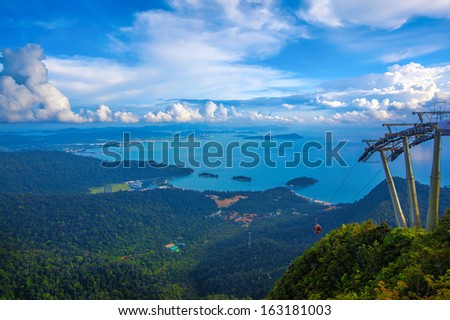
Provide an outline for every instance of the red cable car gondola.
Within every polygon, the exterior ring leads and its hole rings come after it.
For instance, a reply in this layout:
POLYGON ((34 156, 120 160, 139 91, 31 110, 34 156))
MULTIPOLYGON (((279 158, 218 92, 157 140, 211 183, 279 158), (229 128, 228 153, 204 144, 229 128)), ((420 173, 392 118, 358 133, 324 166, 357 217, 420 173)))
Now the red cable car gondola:
POLYGON ((322 231, 322 227, 317 223, 317 219, 316 218, 316 223, 314 227, 314 233, 316 234, 320 234, 322 231))

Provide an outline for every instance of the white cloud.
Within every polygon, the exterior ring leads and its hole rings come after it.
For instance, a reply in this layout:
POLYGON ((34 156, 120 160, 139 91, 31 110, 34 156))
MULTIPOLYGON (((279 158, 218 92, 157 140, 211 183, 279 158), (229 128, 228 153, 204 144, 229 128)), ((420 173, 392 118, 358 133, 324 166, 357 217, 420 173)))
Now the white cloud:
POLYGON ((343 23, 338 15, 334 11, 332 4, 333 0, 316 0, 314 1, 310 0, 306 2, 310 5, 308 6, 307 10, 299 10, 298 16, 308 22, 313 23, 317 23, 322 24, 333 27, 339 27, 343 26, 343 23))
POLYGON ((298 25, 298 20, 293 12, 282 11, 277 1, 268 0, 260 1, 229 0, 203 1, 170 1, 173 10, 153 10, 137 13, 132 24, 119 30, 114 34, 109 35, 112 50, 120 55, 132 56, 135 60, 132 66, 105 59, 80 57, 49 58, 48 65, 51 80, 69 96, 79 98, 80 103, 107 103, 111 105, 152 103, 160 99, 182 98, 187 99, 246 99, 263 96, 280 96, 297 93, 301 87, 310 86, 310 82, 299 78, 294 74, 268 67, 247 63, 248 58, 253 61, 277 54, 288 43, 308 36, 305 27, 298 25))
POLYGON ((189 122, 193 122, 214 121, 214 117, 217 106, 212 102, 208 102, 205 107, 205 111, 202 115, 199 108, 192 107, 187 104, 183 103, 176 103, 171 105, 167 107, 165 111, 158 111, 157 113, 149 112, 144 115, 144 119, 148 122, 176 122, 180 123, 189 122))
POLYGON ((120 122, 127 123, 136 123, 140 121, 139 117, 134 114, 130 112, 122 111, 116 111, 114 114, 114 116, 115 120, 120 122))
MULTIPOLYGON (((406 103, 415 101, 424 102, 430 100, 439 92, 444 92, 449 90, 450 70, 450 66, 426 67, 416 63, 410 63, 403 65, 394 65, 388 68, 388 71, 382 74, 370 74, 355 78, 341 79, 324 83, 323 88, 327 93, 327 97, 335 97, 352 96, 352 100, 358 98, 369 98, 373 97, 381 100, 387 98, 393 101, 402 101, 406 103)), ((417 103, 411 103, 411 106, 417 107, 417 103)))
MULTIPOLYGON (((113 114, 111 110, 108 106, 104 105, 99 105, 96 110, 95 112, 88 110, 86 111, 87 119, 88 122, 109 122, 113 121, 113 114)), ((82 113, 84 113, 83 110, 82 113)))
MULTIPOLYGON (((43 61, 42 49, 36 45, 29 45, 14 52, 5 48, 2 59, 3 69, 0 75, 0 122, 36 121, 85 122, 114 122, 133 123, 140 122, 181 123, 185 122, 232 123, 262 122, 299 123, 310 120, 333 123, 350 122, 361 124, 376 121, 401 120, 413 110, 429 110, 434 98, 448 99, 450 95, 450 65, 428 67, 415 63, 389 66, 385 73, 370 74, 348 79, 339 79, 323 83, 318 93, 303 94, 284 98, 258 99, 240 102, 238 109, 229 103, 201 102, 179 102, 158 109, 150 104, 144 109, 124 110, 123 105, 135 96, 146 95, 151 89, 155 92, 164 92, 164 86, 156 82, 159 71, 148 66, 150 74, 155 76, 151 86, 143 82, 148 76, 136 69, 124 67, 116 63, 109 64, 107 60, 76 60, 84 65, 79 71, 73 61, 67 61, 63 59, 52 59, 52 65, 57 71, 69 74, 69 80, 80 76, 82 81, 92 82, 96 90, 86 86, 78 86, 79 94, 95 95, 97 89, 102 92, 102 100, 113 96, 116 104, 110 107, 99 101, 96 110, 86 110, 87 103, 79 113, 72 111, 69 101, 47 78, 47 70, 43 61), (128 88, 129 82, 136 84, 136 88, 128 88), (118 96, 124 99, 122 103, 117 102, 118 96)), ((252 67, 242 66, 238 67, 222 65, 220 71, 237 78, 236 83, 226 85, 242 86, 242 81, 250 81, 249 87, 262 87, 261 81, 268 80, 258 78, 258 70, 251 74, 252 67), (253 77, 241 80, 239 72, 248 67, 246 75, 253 77)), ((201 80, 206 78, 198 78, 199 82, 188 81, 183 77, 173 77, 181 83, 185 83, 185 91, 196 92, 197 85, 202 88, 201 80)), ((206 81, 203 87, 214 91, 216 87, 209 88, 206 81)), ((58 84, 64 86, 64 82, 57 81, 58 84)), ((265 70, 269 73, 274 70, 265 70)))
POLYGON ((235 106, 226 107, 222 104, 218 105, 212 101, 208 101, 202 108, 198 107, 193 107, 186 103, 176 103, 169 106, 163 111, 151 112, 146 113, 143 117, 144 121, 157 123, 166 122, 175 122, 179 123, 188 122, 240 122, 242 123, 246 121, 265 122, 277 122, 290 123, 301 122, 304 120, 296 116, 290 118, 277 115, 261 113, 261 112, 253 110, 238 110, 235 106))
POLYGON ((8 49, 2 50, 2 56, 0 61, 3 65, 3 69, 0 73, 0 121, 10 122, 31 121, 50 121, 73 122, 82 122, 83 120, 79 115, 72 112, 69 100, 52 84, 48 82, 47 74, 47 70, 42 60, 45 59, 42 49, 39 45, 29 44, 15 51, 8 49))
POLYGON ((141 121, 141 117, 131 112, 125 111, 119 111, 113 112, 108 106, 104 105, 99 105, 95 111, 82 109, 80 112, 80 116, 82 116, 84 122, 113 122, 132 123, 136 123, 141 121))
POLYGON ((389 99, 384 99, 381 103, 376 99, 371 99, 370 101, 365 98, 356 98, 351 102, 355 105, 361 108, 372 110, 378 110, 381 108, 387 108, 389 105, 389 99))
POLYGON ((376 121, 383 121, 397 119, 391 116, 387 111, 383 110, 372 110, 358 111, 354 110, 341 113, 335 113, 328 117, 321 116, 315 116, 314 119, 316 122, 333 123, 345 123, 364 124, 373 123, 376 121))
MULTIPOLYGON (((3 68, 0 75, 0 122, 9 122, 40 121, 75 122, 111 122, 136 123, 141 121, 154 122, 221 122, 232 121, 301 122, 301 118, 295 117, 291 119, 275 114, 267 114, 252 110, 237 111, 234 107, 228 108, 221 104, 217 105, 212 100, 201 106, 184 103, 176 103, 169 106, 164 110, 149 112, 143 115, 138 114, 124 110, 114 111, 107 105, 101 104, 94 110, 83 108, 78 114, 72 111, 68 98, 61 93, 54 85, 48 82, 46 65, 41 61, 44 59, 42 49, 37 45, 29 45, 14 52, 8 49, 3 50, 1 61, 3 68)), ((70 64, 59 65, 74 73, 83 74, 84 79, 95 79, 100 87, 103 83, 95 78, 103 79, 107 76, 104 82, 115 85, 122 83, 124 79, 122 74, 116 74, 118 66, 113 64, 109 66, 102 61, 105 71, 103 75, 99 69, 86 67, 78 70, 70 64)), ((82 88, 86 93, 92 88, 82 88)))
MULTIPOLYGON (((132 123, 140 121, 139 117, 131 112, 119 111, 113 113, 107 105, 99 105, 95 111, 88 110, 77 113, 73 112, 68 98, 57 89, 53 84, 48 82, 46 65, 42 62, 45 58, 40 45, 29 44, 15 51, 5 48, 2 52, 2 57, 0 61, 3 65, 3 69, 0 74, 0 122, 71 122, 75 123, 88 122, 108 122, 115 121, 127 123, 132 123)), ((120 75, 112 76, 107 81, 120 81, 120 75)), ((92 76, 93 70, 86 70, 86 77, 92 76)))
POLYGON ((231 118, 235 119, 239 119, 242 121, 247 121, 252 120, 250 121, 269 122, 294 123, 300 123, 304 121, 303 118, 299 118, 298 116, 289 117, 285 117, 280 115, 266 114, 259 112, 255 110, 239 110, 233 106, 230 109, 231 118))
POLYGON ((345 107, 347 104, 344 102, 336 100, 330 100, 322 99, 321 100, 320 95, 317 95, 315 102, 320 105, 327 106, 327 107, 336 108, 345 107))
POLYGON ((156 113, 149 112, 143 116, 144 120, 148 122, 158 123, 163 122, 171 122, 173 121, 172 116, 165 112, 159 111, 156 113))
POLYGON ((411 18, 417 16, 422 16, 434 18, 450 18, 450 2, 443 0, 436 1, 420 0, 397 1, 385 0, 373 0, 369 1, 353 0, 307 0, 306 5, 299 10, 298 15, 307 22, 321 24, 332 27, 341 27, 347 25, 363 25, 388 29, 395 29, 400 27, 411 18))
POLYGON ((142 86, 142 79, 145 75, 152 77, 151 71, 141 72, 134 67, 125 66, 111 60, 100 58, 88 58, 84 57, 62 58, 49 57, 45 62, 49 70, 49 75, 52 82, 69 96, 78 98, 84 104, 95 103, 99 104, 112 101, 120 103, 126 103, 126 98, 130 99, 142 93, 142 90, 136 89, 142 86))
POLYGON ((378 59, 385 63, 389 63, 398 62, 407 59, 414 58, 420 56, 440 50, 442 47, 438 45, 433 45, 429 46, 418 46, 410 48, 399 50, 381 55, 378 59))
POLYGON ((213 122, 217 121, 220 122, 225 121, 229 119, 228 113, 228 109, 223 106, 223 104, 219 104, 219 106, 213 102, 212 101, 208 101, 205 105, 205 112, 204 110, 206 120, 209 121, 213 122))
POLYGON ((316 121, 330 123, 356 123, 360 124, 364 123, 368 123, 376 121, 384 121, 388 120, 401 119, 402 115, 391 112, 388 111, 390 105, 388 99, 385 99, 381 102, 376 99, 368 100, 364 98, 355 98, 351 103, 351 104, 355 110, 348 111, 344 112, 338 112, 331 115, 327 117, 322 116, 318 116, 313 119, 316 121))
POLYGON ((296 108, 296 106, 291 104, 285 103, 284 103, 280 106, 288 110, 292 110, 296 108))
POLYGON ((192 108, 187 105, 181 104, 182 103, 177 103, 175 104, 174 104, 168 109, 167 114, 168 114, 172 117, 172 121, 177 122, 194 122, 199 121, 204 119, 200 113, 198 108, 192 108))
MULTIPOLYGON (((388 71, 382 74, 371 74, 355 78, 332 81, 323 84, 323 92, 319 95, 327 97, 331 101, 335 100, 341 103, 345 111, 333 114, 326 112, 320 116, 316 116, 314 120, 318 121, 345 122, 362 122, 396 120, 400 120, 411 115, 411 111, 424 110, 431 110, 434 99, 448 99, 450 95, 450 66, 425 67, 416 63, 411 63, 404 65, 394 65, 388 68, 388 71)), ((323 99, 316 97, 316 103, 320 105, 326 104, 323 99)), ((334 106, 330 104, 330 109, 334 106)))

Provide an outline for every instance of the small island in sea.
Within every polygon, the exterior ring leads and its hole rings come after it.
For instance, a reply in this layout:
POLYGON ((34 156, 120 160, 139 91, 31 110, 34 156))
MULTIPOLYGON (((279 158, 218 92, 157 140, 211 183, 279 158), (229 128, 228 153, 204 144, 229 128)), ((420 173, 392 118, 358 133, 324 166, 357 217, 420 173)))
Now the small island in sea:
POLYGON ((217 178, 215 179, 219 178, 219 175, 217 174, 202 172, 203 173, 199 173, 198 176, 204 178, 217 178))
POLYGON ((232 180, 244 182, 251 182, 252 180, 252 178, 247 176, 243 176, 239 175, 241 176, 234 176, 233 175, 232 180))
POLYGON ((289 187, 307 187, 313 185, 318 182, 318 180, 310 177, 299 177, 290 180, 285 184, 289 187))

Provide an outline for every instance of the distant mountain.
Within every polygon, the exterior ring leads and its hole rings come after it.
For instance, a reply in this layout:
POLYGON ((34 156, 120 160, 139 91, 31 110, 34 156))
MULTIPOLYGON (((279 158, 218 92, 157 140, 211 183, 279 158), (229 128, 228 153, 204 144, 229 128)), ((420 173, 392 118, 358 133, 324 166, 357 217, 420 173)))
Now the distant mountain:
MULTIPOLYGON (((362 222, 370 219, 377 223, 387 222, 390 226, 395 226, 395 219, 393 214, 393 210, 387 184, 384 180, 368 193, 365 197, 351 204, 338 205, 340 209, 333 211, 333 220, 342 223, 347 223, 351 221, 358 222, 362 222)), ((429 186, 416 182, 417 193, 421 218, 423 225, 425 225, 428 206, 429 186)), ((409 223, 409 213, 406 180, 398 177, 394 177, 394 181, 405 218, 409 223)), ((450 187, 442 187, 441 190, 439 211, 441 218, 450 206, 450 187)))
POLYGON ((115 168, 101 168, 102 161, 96 158, 79 156, 57 151, 24 151, 22 152, 0 152, 0 188, 1 192, 20 193, 26 192, 54 194, 84 192, 88 192, 91 187, 101 186, 110 183, 118 183, 131 180, 139 179, 166 178, 177 177, 191 174, 194 170, 173 166, 159 166, 153 162, 151 167, 148 163, 141 163, 141 167, 137 161, 129 161, 130 168, 124 168, 121 164, 115 168))
MULTIPOLYGON (((301 139, 304 137, 300 135, 295 133, 290 133, 292 134, 281 134, 271 135, 271 139, 278 140, 296 140, 301 139)), ((235 136, 247 140, 264 140, 266 137, 266 135, 249 135, 241 134, 235 136)))
POLYGON ((179 132, 183 137, 193 133, 198 137, 205 134, 222 133, 234 133, 235 130, 223 127, 215 127, 204 125, 178 124, 176 125, 146 126, 142 127, 135 126, 133 127, 112 127, 90 128, 69 128, 57 130, 30 131, 28 132, 0 132, 0 145, 15 150, 21 150, 29 148, 47 149, 50 148, 54 149, 60 145, 77 144, 86 144, 110 141, 122 142, 124 133, 129 133, 132 139, 138 139, 142 140, 149 139, 153 139, 170 138, 179 132))

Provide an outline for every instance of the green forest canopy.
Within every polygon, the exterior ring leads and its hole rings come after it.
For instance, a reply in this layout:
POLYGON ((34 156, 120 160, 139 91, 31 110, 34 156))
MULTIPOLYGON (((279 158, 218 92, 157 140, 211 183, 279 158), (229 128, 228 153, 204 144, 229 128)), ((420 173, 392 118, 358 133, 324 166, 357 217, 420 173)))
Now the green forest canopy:
MULTIPOLYGON (((388 253, 398 267, 386 265, 386 260, 375 261, 362 259, 366 266, 348 265, 349 270, 362 269, 360 276, 349 271, 347 276, 356 284, 368 283, 381 292, 379 296, 370 295, 361 288, 352 287, 346 279, 333 279, 336 288, 332 291, 323 289, 322 295, 332 293, 333 297, 348 298, 384 297, 412 297, 437 298, 445 296, 446 280, 444 273, 426 269, 422 279, 430 281, 430 294, 424 295, 420 292, 415 296, 407 291, 400 291, 395 286, 403 283, 385 276, 407 268, 415 256, 413 250, 406 250, 410 255, 395 261, 396 254, 403 254, 402 248, 392 247, 384 242, 405 244, 433 254, 424 257, 432 264, 431 257, 448 258, 448 247, 436 248, 434 238, 418 230, 398 231, 371 223, 347 226, 340 231, 331 231, 349 223, 372 220, 379 224, 383 221, 391 222, 392 210, 386 185, 381 183, 361 200, 351 204, 339 204, 332 211, 323 211, 325 206, 311 203, 286 188, 279 188, 256 192, 199 192, 176 189, 159 189, 143 192, 122 192, 92 195, 87 194, 89 187, 105 183, 118 182, 149 177, 188 174, 189 170, 184 168, 111 170, 99 168, 99 160, 57 152, 34 151, 8 154, 0 153, 0 182, 3 192, 0 192, 0 298, 13 299, 191 299, 217 297, 258 298, 265 297, 293 260, 324 235, 344 240, 353 237, 357 240, 354 248, 362 257, 388 253), (248 197, 223 210, 223 216, 211 217, 218 209, 211 197, 211 193, 221 198, 231 198, 237 195, 248 197), (224 219, 226 212, 252 213, 257 215, 248 228, 224 219), (164 245, 174 240, 187 244, 178 254, 164 249, 164 245), (325 232, 319 237, 312 232, 317 217, 325 232), (366 270, 379 271, 379 278, 372 279, 366 270), (420 249, 421 238, 431 246, 420 249), (380 245, 365 241, 375 237, 380 245), (248 232, 252 232, 250 249, 248 245, 248 232), (358 240, 359 233, 365 238, 358 240)), ((422 214, 426 213, 428 186, 416 184, 422 214)), ((395 179, 402 206, 407 204, 406 187, 403 179, 395 179)), ((450 188, 441 188, 441 209, 450 207, 450 188)), ((309 291, 311 298, 318 297, 317 292, 309 291)), ((347 249, 344 245, 339 252, 344 256, 347 249)))
POLYGON ((450 299, 450 209, 446 216, 435 231, 427 234, 423 229, 390 228, 385 224, 378 226, 370 222, 346 225, 329 233, 312 247, 308 249, 290 265, 289 269, 278 281, 268 297, 272 299, 429 299, 450 299))

